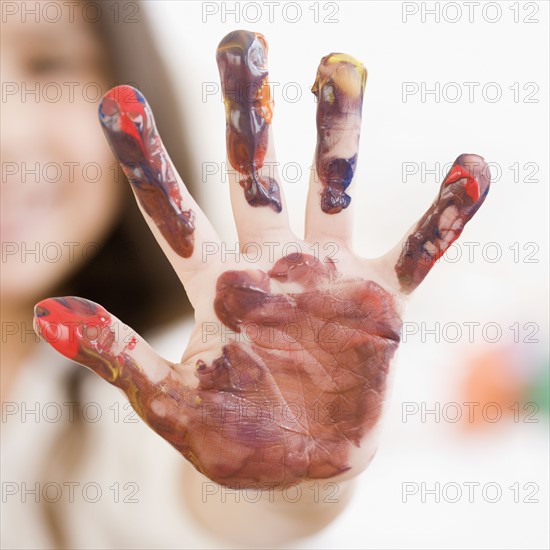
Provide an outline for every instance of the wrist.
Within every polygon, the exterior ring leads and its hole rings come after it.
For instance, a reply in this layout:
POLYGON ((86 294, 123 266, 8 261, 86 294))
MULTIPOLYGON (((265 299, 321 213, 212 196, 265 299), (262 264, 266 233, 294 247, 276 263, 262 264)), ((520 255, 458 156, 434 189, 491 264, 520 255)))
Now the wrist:
POLYGON ((217 484, 186 465, 185 480, 185 494, 190 508, 198 520, 213 534, 243 545, 262 546, 267 540, 272 545, 279 545, 315 533, 333 521, 345 508, 352 496, 356 485, 355 479, 337 481, 325 480, 307 481, 278 488, 253 484, 245 485, 238 489, 231 489, 217 484))

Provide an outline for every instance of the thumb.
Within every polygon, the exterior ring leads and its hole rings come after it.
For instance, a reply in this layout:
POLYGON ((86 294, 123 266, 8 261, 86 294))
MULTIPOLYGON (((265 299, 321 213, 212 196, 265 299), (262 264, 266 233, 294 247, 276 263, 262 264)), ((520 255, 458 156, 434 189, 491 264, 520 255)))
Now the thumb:
POLYGON ((90 369, 107 381, 123 390, 134 404, 138 403, 152 391, 154 386, 173 372, 173 365, 158 355, 136 332, 109 313, 101 306, 91 301, 76 297, 47 298, 35 305, 34 327, 39 336, 65 357, 83 365, 90 369))
POLYGON ((189 446, 188 437, 189 418, 201 418, 200 400, 190 383, 191 379, 196 380, 193 368, 190 373, 180 369, 181 365, 176 365, 159 356, 138 334, 96 303, 77 297, 65 297, 44 299, 35 306, 35 330, 42 338, 64 356, 85 366, 112 384, 125 392, 135 410, 148 425, 171 444, 197 467, 199 467, 189 446))

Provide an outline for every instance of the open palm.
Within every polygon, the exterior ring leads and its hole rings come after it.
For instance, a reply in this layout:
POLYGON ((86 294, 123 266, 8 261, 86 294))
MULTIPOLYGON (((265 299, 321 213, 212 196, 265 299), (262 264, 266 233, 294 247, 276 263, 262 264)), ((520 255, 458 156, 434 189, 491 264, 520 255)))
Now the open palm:
POLYGON ((64 355, 86 366, 125 392, 140 416, 210 479, 232 487, 277 487, 306 480, 353 477, 366 467, 376 450, 376 428, 383 406, 390 363, 399 343, 404 297, 412 292, 482 204, 489 189, 489 172, 481 156, 463 154, 456 160, 429 210, 394 249, 375 261, 358 258, 351 249, 351 199, 358 149, 366 71, 361 64, 346 54, 330 54, 322 59, 312 91, 317 95, 317 144, 307 205, 305 239, 298 239, 290 230, 275 160, 271 130, 272 102, 269 94, 266 39, 256 33, 237 31, 226 36, 219 45, 217 54, 225 100, 232 205, 238 229, 241 254, 226 254, 222 242, 177 175, 158 136, 151 111, 141 93, 129 86, 118 86, 105 95, 100 106, 100 118, 112 148, 131 183, 146 220, 184 284, 195 311, 196 325, 180 364, 173 364, 158 356, 146 342, 94 302, 74 297, 45 299, 36 306, 35 317, 40 335, 64 355))

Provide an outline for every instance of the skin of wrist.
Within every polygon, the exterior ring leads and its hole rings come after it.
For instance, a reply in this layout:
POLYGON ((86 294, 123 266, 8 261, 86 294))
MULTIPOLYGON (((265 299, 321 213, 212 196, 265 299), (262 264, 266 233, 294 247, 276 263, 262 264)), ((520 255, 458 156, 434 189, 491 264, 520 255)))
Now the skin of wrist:
POLYGON ((252 485, 238 489, 229 489, 210 480, 185 463, 184 478, 184 497, 189 508, 205 529, 220 539, 239 545, 248 545, 256 547, 285 544, 302 537, 312 535, 325 527, 340 515, 352 498, 357 484, 356 479, 334 480, 329 479, 306 481, 296 484, 290 484, 282 489, 266 487, 262 490, 252 485))

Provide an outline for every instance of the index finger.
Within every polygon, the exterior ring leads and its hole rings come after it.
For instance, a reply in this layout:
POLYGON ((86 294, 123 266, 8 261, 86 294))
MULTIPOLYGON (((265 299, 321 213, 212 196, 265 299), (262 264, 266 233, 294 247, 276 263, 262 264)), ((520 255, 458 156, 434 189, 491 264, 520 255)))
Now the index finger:
POLYGON ((158 134, 152 112, 144 96, 132 86, 124 85, 111 89, 103 98, 99 107, 99 118, 112 150, 131 185, 145 219, 156 238, 184 285, 195 272, 205 266, 201 253, 205 243, 219 244, 220 240, 213 227, 192 197, 176 171, 158 134))

